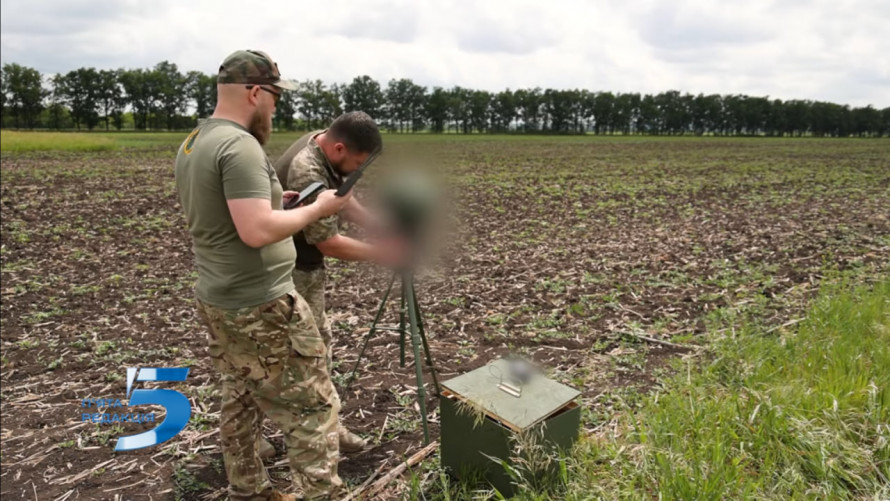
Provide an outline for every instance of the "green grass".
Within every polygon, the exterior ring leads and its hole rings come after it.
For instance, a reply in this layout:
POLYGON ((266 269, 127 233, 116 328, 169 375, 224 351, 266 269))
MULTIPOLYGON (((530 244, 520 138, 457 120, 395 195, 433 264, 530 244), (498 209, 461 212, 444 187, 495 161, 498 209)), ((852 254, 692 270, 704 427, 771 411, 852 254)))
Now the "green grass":
POLYGON ((587 438, 578 447, 574 478, 568 487, 567 498, 584 498, 587 491, 607 498, 714 499, 886 499, 890 494, 890 281, 884 281, 871 288, 830 288, 823 293, 797 331, 766 334, 754 326, 743 327, 731 335, 714 341, 714 357, 697 367, 690 367, 668 383, 666 391, 651 396, 640 412, 624 414, 615 433, 605 438, 587 438))
MULTIPOLYGON (((561 474, 541 488, 517 478, 522 487, 515 499, 533 500, 642 499, 678 500, 711 499, 888 499, 890 495, 890 279, 871 287, 827 286, 797 329, 767 332, 752 322, 711 341, 712 355, 685 364, 660 390, 635 403, 616 404, 612 431, 582 438, 561 474)), ((496 492, 479 493, 480 486, 441 477, 428 486, 425 499, 458 499, 473 491, 478 499, 501 499, 496 492)))
MULTIPOLYGON (((9 152, 42 151, 104 151, 122 149, 176 149, 187 135, 189 131, 160 131, 156 132, 134 131, 112 132, 97 131, 93 132, 55 132, 2 130, 0 134, 2 141, 0 151, 9 152)), ((752 138, 716 138, 652 136, 619 136, 568 135, 564 136, 512 134, 433 134, 429 133, 403 134, 384 132, 384 141, 388 144, 433 143, 438 144, 492 142, 511 142, 554 144, 618 143, 623 144, 647 143, 711 141, 738 144, 753 143, 752 138)), ((304 131, 287 132, 275 131, 266 148, 274 158, 281 153, 294 141, 303 135, 304 131)), ((809 144, 806 139, 790 138, 769 140, 773 143, 785 142, 809 144)))
POLYGON ((111 138, 94 134, 51 132, 25 132, 2 130, 0 134, 0 151, 9 152, 42 151, 52 150, 71 151, 105 151, 115 149, 117 144, 111 138))

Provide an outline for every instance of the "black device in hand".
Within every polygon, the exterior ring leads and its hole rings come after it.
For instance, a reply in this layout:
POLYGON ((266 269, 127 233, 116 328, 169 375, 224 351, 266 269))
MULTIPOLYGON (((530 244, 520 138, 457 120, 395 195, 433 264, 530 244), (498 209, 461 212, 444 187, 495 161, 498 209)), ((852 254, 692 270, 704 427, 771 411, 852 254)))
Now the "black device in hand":
MULTIPOLYGON (((350 174, 340 187, 336 191, 336 196, 345 196, 351 189, 362 175, 364 170, 380 155, 381 149, 377 147, 358 168, 357 170, 350 174)), ((320 182, 314 182, 299 193, 299 196, 293 197, 282 206, 286 211, 297 207, 303 203, 307 198, 323 190, 325 186, 320 182)))
POLYGON ((314 182, 304 189, 300 191, 298 196, 291 197, 283 206, 283 210, 289 210, 297 207, 303 203, 308 198, 318 193, 324 189, 324 184, 320 182, 314 182))

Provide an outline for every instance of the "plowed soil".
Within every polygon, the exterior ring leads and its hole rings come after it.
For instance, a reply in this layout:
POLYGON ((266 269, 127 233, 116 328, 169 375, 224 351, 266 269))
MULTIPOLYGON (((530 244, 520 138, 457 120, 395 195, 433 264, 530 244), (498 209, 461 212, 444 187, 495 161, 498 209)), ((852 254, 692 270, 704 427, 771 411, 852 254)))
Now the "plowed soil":
MULTIPOLYGON (((584 433, 596 433, 611 421, 610 401, 647 392, 680 356, 706 356, 706 339, 743 317, 775 329, 791 327, 827 273, 886 274, 890 255, 890 151, 887 140, 543 138, 387 138, 388 150, 410 149, 438 162, 452 189, 454 226, 440 259, 416 276, 417 292, 441 381, 510 353, 521 353, 537 361, 553 378, 582 390, 584 433)), ((46 152, 2 155, 2 499, 216 499, 224 496, 226 481, 219 449, 217 376, 207 358, 206 333, 195 314, 192 289, 195 277, 189 238, 173 186, 173 159, 177 144, 99 153, 46 152), (80 421, 83 398, 126 398, 126 368, 191 366, 188 381, 169 386, 190 396, 194 413, 186 431, 160 446, 127 453, 113 453, 116 438, 146 428, 146 424, 98 425, 80 421)), ((368 451, 344 456, 339 469, 347 483, 357 485, 379 468, 389 469, 421 445, 423 437, 415 401, 416 384, 410 343, 406 368, 399 367, 398 335, 387 331, 374 336, 360 365, 358 381, 347 390, 342 387, 390 278, 389 272, 369 263, 329 262, 328 306, 335 333, 335 379, 341 386, 343 423, 373 442, 368 451)), ((281 434, 268 421, 265 429, 278 451, 268 465, 276 483, 286 490, 288 475, 281 434)), ((437 438, 437 403, 426 375, 432 438, 437 438)), ((279 133, 267 149, 273 159, 296 137, 279 133)), ((389 300, 383 320, 391 326, 397 319, 398 297, 389 300)))

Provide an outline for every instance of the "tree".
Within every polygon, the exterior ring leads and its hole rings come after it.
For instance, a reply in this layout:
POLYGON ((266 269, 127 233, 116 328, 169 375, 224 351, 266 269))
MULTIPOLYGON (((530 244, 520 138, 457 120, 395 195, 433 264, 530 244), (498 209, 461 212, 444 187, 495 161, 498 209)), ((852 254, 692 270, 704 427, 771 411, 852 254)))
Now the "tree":
POLYGON ((448 120, 450 94, 441 87, 434 87, 425 103, 424 113, 430 122, 431 130, 436 133, 440 133, 444 132, 446 124, 448 120))
POLYGON ((741 95, 726 95, 723 97, 722 118, 722 130, 725 135, 741 135, 745 126, 745 100, 747 96, 741 95))
POLYGON ((75 127, 79 129, 84 126, 91 130, 99 123, 99 116, 98 112, 100 91, 100 73, 94 68, 81 68, 69 72, 54 82, 64 102, 69 106, 75 127))
POLYGON ((588 131, 593 128, 596 97, 596 93, 585 90, 579 95, 579 101, 577 110, 580 132, 586 133, 588 131))
POLYGON ((515 119, 517 115, 516 103, 514 93, 508 89, 494 95, 491 102, 492 122, 492 127, 495 132, 505 132, 509 130, 510 126, 515 119))
POLYGON ((842 126, 842 107, 834 103, 822 102, 813 102, 811 108, 811 129, 814 136, 820 137, 829 136, 839 136, 842 126))
POLYGON ((391 79, 384 93, 386 116, 390 130, 409 131, 416 131, 424 126, 425 118, 425 102, 427 97, 426 88, 415 83, 410 79, 391 79))
MULTIPOLYGON (((216 81, 216 75, 207 75, 202 72, 196 71, 190 71, 186 77, 187 96, 194 102, 195 108, 195 113, 197 118, 207 117, 211 115, 216 105, 217 96, 216 81)), ((282 96, 282 102, 285 97, 289 97, 293 102, 293 93, 289 92, 285 92, 282 96)), ((293 118, 294 109, 291 113, 291 123, 293 118)))
POLYGON ((411 88, 413 82, 408 79, 390 79, 384 92, 385 100, 385 116, 387 120, 389 129, 395 131, 404 132, 406 124, 410 123, 411 117, 409 101, 411 88))
POLYGON ((768 98, 764 97, 757 97, 745 96, 742 102, 742 113, 745 132, 748 135, 758 135, 765 130, 767 121, 769 117, 770 102, 768 98))
POLYGON ((7 95, 4 103, 12 114, 15 128, 19 128, 23 125, 30 129, 34 128, 38 116, 43 108, 43 100, 49 93, 42 87, 42 76, 38 70, 12 63, 3 65, 2 71, 5 82, 4 94, 7 95))
POLYGON ((541 118, 542 95, 540 87, 532 89, 520 89, 515 92, 514 96, 517 107, 517 112, 519 119, 522 123, 525 132, 538 132, 541 118))
POLYGON ((123 91, 120 82, 120 76, 118 70, 101 70, 98 75, 98 95, 99 103, 104 119, 106 132, 110 129, 110 120, 114 122, 119 131, 122 124, 120 118, 123 112, 124 103, 123 96, 123 91))
POLYGON ((881 130, 882 134, 885 133, 890 137, 890 106, 881 110, 881 119, 882 123, 881 130))
POLYGON ((406 89, 406 114, 412 133, 421 130, 425 127, 426 117, 425 111, 426 107, 426 102, 428 96, 426 87, 416 84, 409 79, 406 89))
POLYGON ((48 95, 49 101, 48 114, 47 112, 48 121, 47 125, 51 128, 58 130, 70 127, 71 118, 70 113, 66 105, 66 98, 64 94, 64 75, 57 74, 50 77, 51 90, 48 95))
POLYGON ((613 113, 613 108, 615 104, 615 97, 613 93, 609 92, 597 92, 593 108, 595 121, 594 126, 595 134, 610 133, 614 130, 613 113))
POLYGON ((0 67, 0 125, 5 125, 5 118, 7 115, 6 109, 7 105, 9 88, 7 77, 7 72, 5 71, 5 67, 0 67))
POLYGON ((341 88, 341 93, 343 101, 343 107, 345 112, 356 111, 363 111, 376 120, 383 119, 383 107, 385 103, 385 98, 379 83, 374 80, 369 76, 364 75, 359 77, 354 78, 351 83, 346 85, 341 88))
POLYGON ((543 95, 543 110, 549 126, 547 128, 550 132, 559 133, 566 133, 571 131, 574 113, 573 108, 575 97, 573 91, 565 91, 546 89, 543 95))
POLYGON ((491 99, 493 98, 489 92, 482 90, 474 90, 469 95, 468 109, 470 124, 472 128, 481 133, 486 132, 488 128, 488 121, 491 99))
POLYGON ((188 101, 188 80, 178 69, 177 64, 166 61, 162 61, 156 65, 152 71, 152 77, 156 83, 155 92, 155 97, 158 102, 166 122, 166 129, 171 130, 176 128, 178 116, 185 111, 188 101))
POLYGON ((470 133, 470 127, 469 100, 471 91, 458 86, 456 86, 448 91, 448 120, 453 126, 457 132, 470 133))
POLYGON ((297 97, 297 110, 303 118, 308 128, 311 129, 322 126, 322 115, 326 97, 325 93, 327 89, 324 83, 320 80, 307 80, 298 84, 297 97))
POLYGON ((877 137, 881 135, 881 113, 870 105, 863 108, 856 108, 852 110, 853 133, 860 137, 864 137, 873 136, 877 137))
POLYGON ((699 94, 693 98, 691 103, 692 125, 692 129, 695 134, 700 135, 707 133, 714 133, 719 126, 721 115, 721 97, 718 95, 707 95, 699 94))
POLYGON ((322 122, 325 125, 332 123, 334 119, 343 113, 343 109, 341 103, 340 90, 338 85, 334 84, 328 88, 323 89, 320 98, 320 114, 322 122))
POLYGON ((765 125, 766 134, 769 136, 782 136, 787 126, 787 119, 785 111, 786 109, 785 103, 780 99, 776 99, 769 103, 765 125))
POLYGON ((297 111, 298 103, 298 97, 296 92, 283 92, 276 107, 274 119, 276 126, 280 129, 293 130, 295 122, 295 115, 297 111))
MULTIPOLYGON (((345 111, 361 110, 392 131, 415 132, 429 127, 430 132, 535 132, 615 134, 697 134, 790 136, 879 137, 890 133, 890 111, 869 106, 853 108, 837 103, 774 99, 740 94, 692 94, 671 90, 657 94, 594 92, 582 89, 508 89, 495 93, 456 86, 449 89, 434 87, 431 91, 407 78, 391 79, 385 89, 368 75, 362 75, 343 85, 327 85, 319 79, 300 82, 298 92, 282 94, 274 119, 277 128, 293 129, 296 113, 307 128, 322 127, 345 111)), ((44 79, 37 70, 12 63, 0 66, 0 126, 33 127, 41 124, 56 129, 71 127, 92 129, 104 119, 106 129, 123 127, 124 109, 131 108, 136 129, 180 128, 191 125, 194 117, 210 116, 216 105, 216 76, 193 70, 184 75, 173 62, 162 61, 151 69, 107 70, 80 68, 44 79)))
POLYGON ((640 132, 648 134, 661 134, 663 118, 653 95, 647 94, 642 97, 640 104, 636 129, 640 132))
POLYGON ((792 136, 796 133, 799 137, 804 135, 810 130, 811 116, 811 102, 800 100, 792 100, 785 103, 786 132, 792 136))
POLYGON ((679 91, 671 90, 659 94, 655 96, 655 103, 658 108, 662 118, 662 132, 666 132, 669 134, 683 134, 691 128, 691 113, 690 109, 692 105, 693 99, 691 95, 682 96, 679 91))
POLYGON ((638 112, 639 100, 639 95, 620 93, 616 95, 614 102, 612 118, 614 130, 620 130, 623 134, 630 134, 635 117, 638 112))
POLYGON ((150 115, 156 112, 157 108, 156 98, 157 90, 157 85, 153 73, 140 68, 135 70, 124 70, 120 75, 121 83, 126 94, 126 99, 132 108, 135 125, 136 129, 145 130, 148 128, 150 115))

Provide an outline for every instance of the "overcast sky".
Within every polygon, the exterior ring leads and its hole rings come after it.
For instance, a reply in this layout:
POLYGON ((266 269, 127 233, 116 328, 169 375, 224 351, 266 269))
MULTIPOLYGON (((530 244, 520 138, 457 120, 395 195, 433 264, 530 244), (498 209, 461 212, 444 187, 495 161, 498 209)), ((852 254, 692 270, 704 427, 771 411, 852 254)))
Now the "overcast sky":
POLYGON ((346 82, 364 73, 385 84, 389 79, 407 77, 425 86, 461 86, 491 90, 535 87, 653 93, 673 89, 694 93, 740 93, 786 99, 815 99, 853 105, 890 106, 890 0, 605 1, 445 0, 303 1, 297 0, 143 0, 1 0, 0 60, 33 67, 45 73, 66 72, 86 65, 101 68, 148 68, 163 60, 175 62, 182 71, 197 70, 213 74, 227 54, 240 48, 269 51, 286 78, 346 82))

